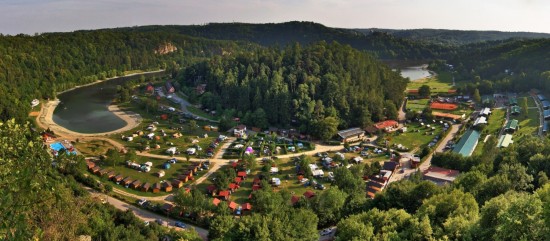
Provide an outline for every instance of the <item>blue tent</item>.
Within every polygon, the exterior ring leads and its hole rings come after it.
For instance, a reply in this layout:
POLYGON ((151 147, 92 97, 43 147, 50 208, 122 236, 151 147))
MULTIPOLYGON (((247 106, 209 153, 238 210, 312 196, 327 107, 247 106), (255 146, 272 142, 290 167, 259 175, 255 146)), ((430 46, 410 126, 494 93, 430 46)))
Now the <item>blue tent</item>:
POLYGON ((162 167, 164 168, 162 169, 170 169, 170 167, 171 167, 169 163, 164 163, 162 167))

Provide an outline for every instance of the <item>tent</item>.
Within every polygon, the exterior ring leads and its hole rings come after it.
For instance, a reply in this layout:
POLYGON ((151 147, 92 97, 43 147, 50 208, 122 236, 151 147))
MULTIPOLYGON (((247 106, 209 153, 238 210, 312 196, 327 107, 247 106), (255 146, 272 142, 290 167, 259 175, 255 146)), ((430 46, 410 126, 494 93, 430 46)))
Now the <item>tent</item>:
POLYGON ((169 163, 164 163, 162 167, 164 168, 162 169, 170 169, 170 167, 171 167, 169 163))

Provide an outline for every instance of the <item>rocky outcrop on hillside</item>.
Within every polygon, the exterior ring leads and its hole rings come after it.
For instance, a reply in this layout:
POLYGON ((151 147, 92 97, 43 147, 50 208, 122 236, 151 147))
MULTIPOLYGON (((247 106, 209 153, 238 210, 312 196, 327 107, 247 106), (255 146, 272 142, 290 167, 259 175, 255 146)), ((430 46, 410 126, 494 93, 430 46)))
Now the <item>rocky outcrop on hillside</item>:
POLYGON ((154 50, 155 54, 158 54, 163 55, 171 53, 175 51, 177 51, 177 47, 171 43, 168 42, 161 45, 154 50))

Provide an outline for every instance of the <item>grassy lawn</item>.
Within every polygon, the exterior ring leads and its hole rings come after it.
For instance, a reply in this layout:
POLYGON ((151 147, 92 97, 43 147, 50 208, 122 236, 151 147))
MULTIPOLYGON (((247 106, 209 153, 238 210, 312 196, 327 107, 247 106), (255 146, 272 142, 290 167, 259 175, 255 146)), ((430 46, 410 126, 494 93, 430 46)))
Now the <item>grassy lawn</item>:
POLYGON ((412 150, 416 148, 421 148, 429 143, 437 136, 439 136, 442 131, 443 124, 437 123, 430 123, 431 125, 429 129, 427 126, 422 126, 418 123, 412 123, 407 125, 407 131, 404 133, 395 132, 391 134, 386 136, 389 140, 390 144, 400 144, 412 150), (431 127, 435 127, 435 130, 432 130, 431 127), (430 134, 433 132, 433 135, 430 134))
POLYGON ((209 114, 200 109, 195 107, 196 106, 189 105, 191 106, 187 106, 187 110, 192 113, 198 116, 208 119, 214 120, 218 120, 219 119, 215 116, 209 114))
POLYGON ((430 86, 431 92, 434 93, 447 93, 448 91, 454 87, 450 86, 452 85, 452 77, 450 73, 446 72, 442 72, 437 74, 437 76, 409 82, 407 89, 411 90, 412 89, 419 89, 421 85, 426 85, 430 86))
POLYGON ((506 114, 506 110, 504 109, 493 109, 491 115, 488 120, 488 124, 487 125, 483 131, 484 134, 488 134, 497 135, 500 131, 504 124, 506 114))
POLYGON ((98 156, 103 155, 106 153, 109 148, 111 148, 115 149, 116 148, 109 143, 110 142, 95 140, 91 140, 93 141, 81 141, 74 144, 78 152, 85 156, 98 156))
MULTIPOLYGON (((168 159, 160 159, 137 156, 136 163, 141 164, 152 161, 153 165, 150 172, 143 172, 126 166, 125 163, 121 163, 113 167, 106 164, 100 164, 101 167, 111 171, 115 171, 117 175, 121 174, 124 178, 129 177, 135 180, 140 180, 142 184, 147 183, 153 184, 159 182, 166 181, 170 182, 185 171, 186 171, 188 166, 190 166, 191 162, 178 162, 174 164, 169 164, 172 166, 168 169, 163 169, 162 166, 168 159), (165 176, 159 178, 157 174, 161 170, 165 171, 165 176)), ((101 179, 106 182, 118 187, 122 190, 139 195, 150 196, 155 196, 164 195, 167 193, 161 194, 154 194, 150 192, 146 193, 128 188, 124 188, 122 185, 118 185, 102 177, 101 179)), ((205 170, 197 172, 199 174, 194 176, 195 180, 208 171, 205 170)), ((189 184, 193 181, 188 181, 185 185, 189 184)))
POLYGON ((514 135, 515 138, 521 139, 526 136, 531 135, 536 135, 538 128, 540 124, 539 118, 539 114, 538 109, 534 108, 536 109, 528 109, 528 114, 529 115, 525 116, 521 114, 516 118, 519 122, 519 130, 514 135))
POLYGON ((422 111, 428 105, 429 99, 409 99, 411 100, 407 100, 407 104, 406 109, 409 109, 413 111, 422 111))

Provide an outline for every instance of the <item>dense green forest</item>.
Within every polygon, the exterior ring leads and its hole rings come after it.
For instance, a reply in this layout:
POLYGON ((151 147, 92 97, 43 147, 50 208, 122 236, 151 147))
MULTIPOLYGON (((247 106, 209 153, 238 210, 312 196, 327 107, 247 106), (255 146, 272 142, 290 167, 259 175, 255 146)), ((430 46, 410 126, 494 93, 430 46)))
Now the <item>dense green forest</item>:
POLYGON ((15 118, 19 120, 24 119, 30 109, 30 101, 35 98, 41 99, 53 98, 56 92, 62 91, 78 85, 89 83, 101 79, 123 75, 124 71, 135 70, 151 70, 166 69, 170 72, 201 59, 224 53, 244 50, 254 46, 244 43, 200 39, 181 35, 161 32, 147 33, 126 32, 113 30, 99 30, 95 31, 82 31, 70 33, 48 33, 35 36, 20 35, 14 36, 0 36, 0 90, 3 94, 0 98, 0 120, 15 118), (154 52, 170 44, 176 46, 177 50, 166 55, 154 52))
MULTIPOLYGON (((184 85, 194 86, 200 83, 207 83, 207 91, 201 98, 204 107, 215 110, 235 110, 245 123, 266 129, 269 125, 286 126, 293 122, 303 131, 314 134, 315 130, 324 129, 317 126, 326 124, 326 118, 336 119, 338 128, 358 126, 365 127, 373 122, 382 120, 386 117, 395 118, 408 80, 406 80, 370 55, 347 46, 336 43, 329 44, 322 42, 304 47, 297 43, 284 49, 272 48, 263 49, 253 52, 214 58, 186 68, 179 77, 184 85), (200 76, 203 82, 196 83, 200 76)), ((316 133, 319 138, 322 133, 316 133)))
MULTIPOLYGON (((495 91, 524 91, 536 88, 550 90, 550 67, 546 64, 550 62, 550 39, 534 39, 530 40, 512 40, 488 42, 468 45, 461 47, 456 55, 453 55, 445 62, 454 66, 453 70, 457 81, 464 81, 474 83, 480 85, 480 92, 483 94, 495 91)), ((439 64, 432 64, 433 69, 448 69, 439 62, 439 64)))
POLYGON ((147 229, 144 223, 130 212, 120 211, 109 205, 105 205, 91 198, 89 192, 81 187, 70 174, 82 169, 77 165, 85 165, 82 156, 68 156, 63 153, 52 164, 52 159, 39 134, 31 130, 31 126, 18 124, 12 120, 7 122, 0 122, 0 162, 2 166, 0 173, 0 240, 77 240, 80 235, 89 236, 94 240, 159 240, 165 237, 170 237, 174 240, 181 238, 185 240, 201 240, 196 232, 174 232, 155 224, 150 224, 147 229))
POLYGON ((452 30, 442 29, 409 29, 405 30, 369 28, 370 29, 354 29, 357 31, 369 35, 378 32, 382 32, 387 33, 399 38, 408 39, 417 42, 423 42, 442 45, 460 45, 491 41, 505 40, 510 39, 527 39, 546 38, 550 38, 550 34, 546 33, 522 32, 512 32, 490 31, 452 30))
POLYGON ((211 39, 216 39, 248 41, 260 44, 266 46, 271 46, 275 45, 282 47, 291 44, 298 43, 305 45, 321 41, 331 42, 336 41, 342 44, 346 44, 360 50, 365 50, 370 52, 379 58, 384 59, 431 59, 451 50, 446 46, 417 42, 380 32, 375 32, 367 36, 359 32, 348 29, 331 28, 317 23, 292 21, 292 22, 264 24, 234 23, 212 23, 204 25, 172 26, 151 26, 128 28, 121 28, 118 30, 142 32, 157 31, 177 33, 193 36, 211 39))

